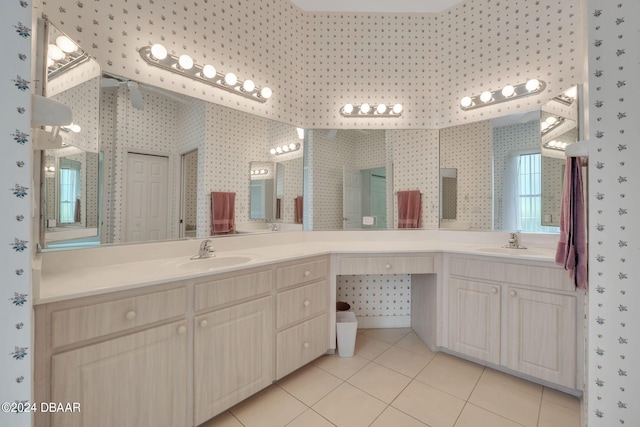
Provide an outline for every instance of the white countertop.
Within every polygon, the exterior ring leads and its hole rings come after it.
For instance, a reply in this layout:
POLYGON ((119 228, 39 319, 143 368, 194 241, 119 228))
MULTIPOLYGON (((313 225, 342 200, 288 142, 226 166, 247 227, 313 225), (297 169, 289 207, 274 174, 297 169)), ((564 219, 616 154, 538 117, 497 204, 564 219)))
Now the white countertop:
POLYGON ((503 233, 461 233, 452 234, 426 230, 410 234, 400 231, 373 234, 369 232, 342 233, 330 232, 296 232, 273 234, 216 239, 212 242, 216 248, 216 258, 243 257, 245 262, 234 265, 208 268, 207 259, 190 261, 190 256, 196 253, 202 239, 147 244, 115 246, 92 249, 54 252, 39 254, 42 258, 42 270, 34 270, 34 292, 36 305, 117 291, 137 288, 179 280, 192 279, 209 275, 240 270, 318 255, 335 254, 382 254, 413 253, 451 253, 543 262, 553 264, 555 253, 553 238, 546 238, 538 241, 539 247, 531 246, 527 249, 516 249, 506 250, 501 247, 505 242, 503 233), (274 244, 274 239, 281 243, 274 244))

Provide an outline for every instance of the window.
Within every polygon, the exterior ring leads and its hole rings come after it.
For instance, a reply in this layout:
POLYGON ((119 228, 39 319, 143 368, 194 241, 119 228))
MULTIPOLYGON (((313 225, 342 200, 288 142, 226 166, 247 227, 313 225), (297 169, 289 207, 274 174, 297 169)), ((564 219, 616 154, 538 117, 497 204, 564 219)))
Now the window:
POLYGON ((523 154, 518 156, 517 175, 517 200, 519 216, 519 230, 526 232, 557 232, 557 227, 541 226, 541 207, 541 153, 534 153, 532 154, 523 154))
POLYGON ((59 182, 59 223, 66 224, 80 222, 79 198, 80 194, 80 163, 75 161, 63 159, 60 163, 59 182))

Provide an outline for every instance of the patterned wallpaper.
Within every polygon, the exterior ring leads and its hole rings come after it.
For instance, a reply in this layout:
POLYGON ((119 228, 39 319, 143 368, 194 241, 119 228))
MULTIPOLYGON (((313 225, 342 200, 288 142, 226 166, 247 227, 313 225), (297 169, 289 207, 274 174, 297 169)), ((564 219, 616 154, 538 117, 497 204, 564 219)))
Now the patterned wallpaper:
POLYGON ((491 220, 492 216, 492 126, 490 121, 482 121, 474 123, 446 128, 440 130, 440 168, 457 168, 457 187, 458 195, 456 220, 460 223, 468 224, 468 228, 473 229, 487 230, 492 228, 491 220), (473 145, 468 143, 474 141, 473 145))
POLYGON ((194 150, 184 155, 185 180, 184 189, 185 200, 184 225, 186 231, 192 231, 196 229, 197 219, 198 171, 198 151, 194 150))
MULTIPOLYGON (((2 194, 0 213, 3 226, 0 230, 0 256, 3 260, 0 264, 0 352, 0 402, 19 403, 30 401, 32 390, 31 357, 32 353, 31 330, 32 299, 31 280, 31 258, 35 252, 37 231, 32 230, 31 205, 35 203, 32 177, 33 169, 39 168, 39 164, 33 165, 31 144, 30 115, 30 93, 33 84, 31 75, 32 63, 32 39, 35 35, 33 29, 31 3, 25 0, 12 0, 3 2, 3 12, 0 17, 0 26, 4 42, 3 57, 6 65, 0 68, 0 90, 2 94, 0 129, 3 140, 3 152, 0 158, 0 175, 2 194)), ((16 427, 30 426, 31 417, 29 413, 20 414, 4 411, 0 412, 0 425, 16 427)))
POLYGON ((387 318, 411 315, 411 275, 345 275, 337 277, 337 300, 349 303, 353 312, 359 317, 368 317, 387 318))
POLYGON ((588 92, 590 156, 589 161, 589 238, 589 293, 588 391, 588 422, 590 427, 635 426, 640 424, 640 406, 637 399, 640 394, 640 373, 637 368, 640 357, 640 342, 638 328, 640 297, 638 286, 640 274, 640 224, 638 220, 640 216, 640 169, 636 166, 640 155, 638 137, 640 130, 640 59, 638 47, 640 40, 640 3, 636 0, 588 0, 588 25, 589 59, 588 92))

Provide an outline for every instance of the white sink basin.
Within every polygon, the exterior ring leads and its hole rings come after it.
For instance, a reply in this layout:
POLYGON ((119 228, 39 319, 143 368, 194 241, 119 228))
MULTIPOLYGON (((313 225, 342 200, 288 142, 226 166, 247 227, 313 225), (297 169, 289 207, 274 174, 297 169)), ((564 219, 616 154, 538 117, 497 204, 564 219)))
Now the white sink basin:
POLYGON ((528 249, 521 249, 498 247, 485 247, 475 249, 479 252, 510 255, 521 256, 551 257, 554 255, 552 250, 528 249))
POLYGON ((178 265, 178 268, 191 271, 207 271, 222 267, 226 267, 243 264, 253 261, 256 257, 248 255, 236 255, 232 256, 215 256, 210 258, 191 260, 178 265))

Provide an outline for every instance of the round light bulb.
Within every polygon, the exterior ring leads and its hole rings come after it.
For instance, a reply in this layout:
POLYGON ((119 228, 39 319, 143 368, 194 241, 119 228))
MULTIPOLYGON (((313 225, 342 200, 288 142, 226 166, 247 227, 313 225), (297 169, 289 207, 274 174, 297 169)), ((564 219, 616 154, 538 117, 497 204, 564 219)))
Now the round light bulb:
POLYGON ((52 59, 48 57, 47 58, 47 68, 52 67, 55 63, 56 62, 52 59))
POLYGON ((193 67, 193 59, 188 55, 184 54, 179 57, 178 63, 181 69, 188 70, 193 67))
POLYGON ((49 169, 50 172, 55 172, 56 169, 55 166, 50 166, 49 169))
POLYGON ((272 95, 272 90, 269 88, 267 87, 263 87, 260 92, 260 96, 265 99, 269 99, 272 95))
POLYGON ((253 171, 252 169, 250 172, 251 175, 254 175, 255 173, 254 169, 253 171))
POLYGON ((60 36, 56 38, 56 44, 62 51, 66 53, 70 53, 74 52, 78 50, 78 46, 69 38, 66 36, 60 36))
POLYGON ((537 90, 540 86, 540 84, 539 80, 535 79, 530 79, 526 84, 526 88, 529 92, 537 90))
POLYGON ((548 127, 549 129, 549 125, 546 121, 542 121, 544 122, 541 122, 541 130, 543 131, 547 129, 548 127))
POLYGON ((283 152, 281 147, 277 147, 276 150, 277 153, 280 154, 283 152))
POLYGON ((350 114, 353 112, 353 108, 354 108, 352 104, 348 103, 343 106, 343 112, 346 114, 350 114))
POLYGON ((369 113, 369 112, 371 108, 369 104, 367 103, 365 103, 360 106, 360 111, 365 114, 369 113))
POLYGON ((575 99, 577 96, 577 88, 578 87, 574 86, 564 92, 565 96, 575 99))
POLYGON ((270 149, 270 154, 274 155, 275 153, 276 155, 276 150, 277 149, 274 148, 270 149))
POLYGON ((545 123, 549 124, 547 125, 552 125, 556 123, 557 122, 557 118, 554 116, 550 116, 545 119, 545 123))
POLYGON ((230 72, 226 74, 224 78, 225 83, 230 86, 234 86, 237 82, 238 79, 237 76, 233 73, 230 72))
POLYGON ((377 113, 380 114, 384 114, 386 112, 387 108, 385 104, 379 104, 376 109, 377 113))
POLYGON ((55 61, 59 61, 65 57, 65 54, 57 45, 53 44, 49 44, 47 53, 48 57, 55 61))
POLYGON ((249 92, 253 92, 253 91, 255 88, 255 83, 251 80, 248 79, 244 81, 242 87, 244 91, 249 92))
POLYGON ((290 150, 288 145, 283 145, 282 148, 283 152, 289 152, 290 150))
POLYGON ((202 70, 202 75, 207 78, 211 79, 215 77, 216 75, 216 70, 214 66, 212 65, 205 65, 202 70))
POLYGON ((472 105, 472 101, 471 97, 467 96, 466 96, 461 99, 460 104, 462 107, 467 108, 471 106, 472 105))
POLYGON ((487 91, 483 91, 480 96, 480 100, 484 103, 491 101, 492 97, 492 96, 491 92, 487 91))
POLYGON ((511 85, 506 85, 502 90, 502 95, 506 98, 511 97, 515 92, 515 88, 511 85))
POLYGON ((400 114, 402 112, 403 108, 401 104, 398 103, 394 105, 392 110, 394 114, 400 114))
POLYGON ((260 172, 260 174, 265 174, 268 172, 264 169, 261 169, 260 172))
POLYGON ((560 146, 563 150, 564 149, 567 147, 568 143, 564 142, 562 142, 561 144, 560 142, 560 146))
POLYGON ((162 60, 166 58, 168 54, 167 49, 161 44, 153 44, 151 48, 151 54, 154 58, 158 60, 162 60))
POLYGON ((290 144, 289 145, 289 149, 291 150, 295 150, 297 146, 295 145, 297 144, 292 143, 290 144))
POLYGON ((551 147, 556 147, 558 145, 557 141, 553 140, 551 141, 547 144, 551 147))
POLYGON ((81 127, 80 126, 76 124, 72 124, 71 126, 70 124, 70 130, 76 133, 79 133, 81 131, 81 127))

